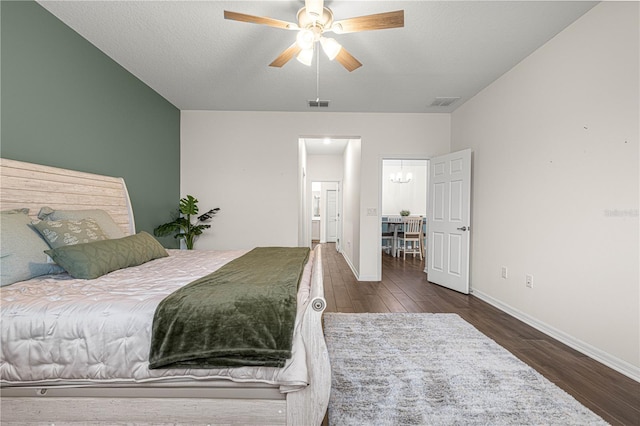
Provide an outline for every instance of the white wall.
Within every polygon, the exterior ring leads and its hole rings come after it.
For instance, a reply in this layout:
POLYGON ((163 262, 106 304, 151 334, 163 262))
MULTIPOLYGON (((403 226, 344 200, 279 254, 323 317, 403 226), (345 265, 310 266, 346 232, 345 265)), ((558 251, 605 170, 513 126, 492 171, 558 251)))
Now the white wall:
POLYGON ((401 210, 408 210, 413 215, 426 216, 427 208, 427 160, 398 160, 384 159, 382 166, 382 216, 395 215, 399 215, 401 210), (390 180, 390 175, 402 172, 405 177, 407 173, 412 173, 412 178, 410 182, 404 183, 395 183, 390 180))
MULTIPOLYGON (((304 140, 300 139, 298 141, 298 168, 297 172, 298 190, 300 194, 300 198, 298 200, 298 217, 305 217, 310 208, 309 201, 309 185, 311 185, 310 181, 307 180, 307 159, 308 157, 304 140)), ((311 231, 309 223, 301 220, 298 223, 298 246, 305 246, 311 237, 311 231)))
POLYGON ((452 150, 473 149, 472 252, 471 274, 473 293, 497 304, 632 377, 640 378, 639 220, 638 215, 639 175, 639 4, 635 2, 602 2, 478 95, 456 110, 452 116, 452 150), (533 289, 525 288, 525 274, 534 274, 533 289), (501 279, 501 266, 508 267, 508 279, 501 279))
POLYGON ((344 169, 343 192, 343 213, 341 249, 349 265, 358 277, 361 275, 360 264, 361 242, 361 216, 359 213, 361 209, 362 167, 361 152, 362 154, 362 144, 360 140, 352 140, 348 144, 345 150, 344 157, 344 169))
POLYGON ((345 150, 345 163, 349 156, 361 158, 361 164, 352 174, 346 168, 343 193, 359 211, 355 218, 350 259, 360 279, 374 280, 379 278, 379 216, 366 216, 367 208, 379 209, 380 173, 381 158, 390 157, 424 158, 449 152, 450 132, 450 114, 396 114, 311 112, 307 113, 259 112, 181 111, 181 195, 191 194, 199 198, 201 207, 218 207, 222 209, 213 221, 213 227, 198 240, 195 247, 216 249, 253 247, 257 245, 298 245, 300 236, 304 233, 304 224, 298 224, 298 216, 304 207, 299 188, 302 183, 301 166, 298 161, 300 137, 324 136, 361 138, 361 147, 359 153, 353 148, 345 150), (347 187, 347 172, 353 180, 347 187))
POLYGON ((343 155, 307 155, 308 174, 310 181, 341 181, 343 177, 344 157, 343 155))

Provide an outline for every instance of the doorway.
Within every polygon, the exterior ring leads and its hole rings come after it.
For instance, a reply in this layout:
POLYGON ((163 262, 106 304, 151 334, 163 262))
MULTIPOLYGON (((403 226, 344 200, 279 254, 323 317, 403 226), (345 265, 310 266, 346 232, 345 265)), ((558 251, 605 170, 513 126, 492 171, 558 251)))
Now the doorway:
POLYGON ((312 181, 311 185, 312 189, 311 194, 312 199, 311 204, 312 208, 311 215, 311 243, 337 243, 339 239, 340 211, 340 205, 339 194, 340 182, 334 181, 312 181))
MULTIPOLYGON (((299 212, 299 246, 312 246, 312 228, 317 225, 320 230, 318 240, 327 241, 327 223, 317 218, 318 224, 313 223, 313 211, 312 182, 334 182, 336 192, 336 224, 335 249, 345 257, 356 275, 360 264, 360 211, 361 141, 360 137, 343 136, 325 137, 299 137, 299 170, 298 174, 300 195, 299 212)), ((319 198, 318 203, 322 203, 320 210, 321 215, 326 215, 326 203, 319 198)))
MULTIPOLYGON (((398 158, 382 158, 381 189, 381 204, 380 227, 381 233, 397 229, 397 225, 389 225, 403 213, 412 216, 427 216, 429 159, 403 158, 398 158)), ((381 237, 380 248, 381 256, 394 256, 394 250, 395 244, 387 238, 383 242, 381 237)), ((423 231, 427 236, 426 219, 423 231)), ((382 261, 379 269, 382 271, 382 261)), ((422 244, 426 243, 423 238, 422 244)))

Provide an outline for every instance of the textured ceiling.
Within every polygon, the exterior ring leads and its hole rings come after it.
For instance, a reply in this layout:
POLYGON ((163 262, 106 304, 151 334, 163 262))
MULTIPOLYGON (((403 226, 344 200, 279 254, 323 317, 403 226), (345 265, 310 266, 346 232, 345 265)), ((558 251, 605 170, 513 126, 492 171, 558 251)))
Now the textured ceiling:
POLYGON ((304 5, 303 1, 81 1, 41 1, 40 4, 180 109, 187 110, 278 111, 310 111, 307 101, 317 99, 330 100, 330 106, 319 110, 338 112, 450 112, 495 80, 591 8, 597 2, 561 1, 407 1, 327 1, 337 20, 352 17, 401 9, 405 10, 405 27, 333 36, 364 65, 350 74, 336 62, 330 62, 320 51, 319 72, 315 58, 312 67, 306 67, 294 59, 282 68, 272 68, 267 65, 295 40, 295 32, 223 19, 224 9, 294 22, 297 10, 304 5), (437 97, 460 97, 449 107, 430 106, 437 97))

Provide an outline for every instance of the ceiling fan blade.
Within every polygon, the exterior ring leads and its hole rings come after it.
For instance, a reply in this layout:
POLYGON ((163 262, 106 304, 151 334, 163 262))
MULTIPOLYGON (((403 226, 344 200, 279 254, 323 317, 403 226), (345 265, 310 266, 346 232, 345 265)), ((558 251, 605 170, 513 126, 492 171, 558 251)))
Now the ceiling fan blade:
POLYGON ((302 50, 297 43, 293 43, 293 44, 283 51, 273 62, 268 65, 274 67, 281 67, 283 66, 294 57, 302 50))
POLYGON ((335 59, 342 65, 350 72, 351 72, 358 68, 362 66, 362 64, 343 47, 340 50, 335 59))
POLYGON ((357 17, 347 19, 334 22, 332 29, 335 32, 339 34, 365 31, 404 27, 404 10, 397 10, 399 11, 388 12, 357 17))
POLYGON ((267 17, 263 17, 251 15, 235 12, 224 10, 224 18, 226 19, 233 20, 250 23, 260 24, 283 29, 287 29, 294 30, 299 29, 297 24, 292 23, 272 18, 267 17))

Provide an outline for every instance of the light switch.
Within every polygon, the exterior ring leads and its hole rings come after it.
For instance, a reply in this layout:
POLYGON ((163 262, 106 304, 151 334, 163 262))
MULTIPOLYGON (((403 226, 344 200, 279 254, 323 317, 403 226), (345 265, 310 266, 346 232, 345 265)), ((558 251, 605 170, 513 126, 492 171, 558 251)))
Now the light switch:
POLYGON ((377 216, 377 209, 375 208, 367 208, 367 216, 377 216))

